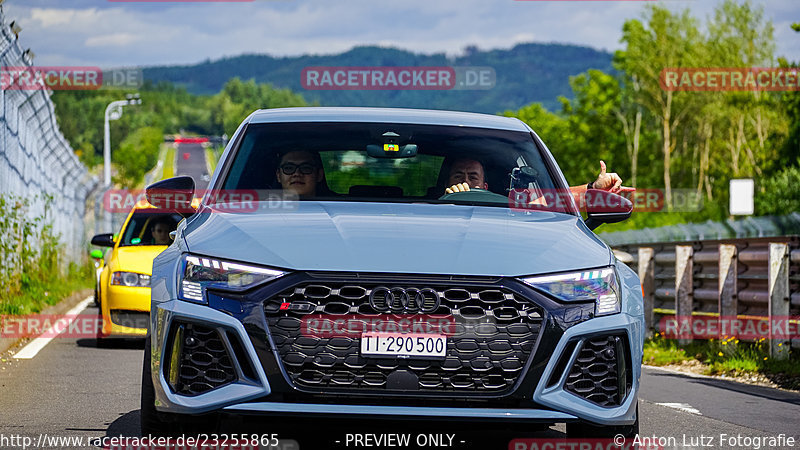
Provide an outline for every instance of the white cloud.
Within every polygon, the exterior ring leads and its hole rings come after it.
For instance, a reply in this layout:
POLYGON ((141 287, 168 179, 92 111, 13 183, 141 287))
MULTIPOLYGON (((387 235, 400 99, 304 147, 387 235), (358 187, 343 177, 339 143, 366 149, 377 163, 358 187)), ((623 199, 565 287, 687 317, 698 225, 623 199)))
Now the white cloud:
POLYGON ((98 14, 97 10, 93 8, 84 10, 66 9, 54 9, 32 8, 30 12, 30 16, 33 21, 37 21, 42 28, 47 28, 56 27, 75 22, 84 22, 88 19, 92 19, 96 21, 98 14))
MULTIPOLYGON (((375 0, 299 1, 260 1, 249 3, 117 3, 92 0, 72 0, 67 8, 61 0, 6 0, 4 7, 8 21, 18 19, 22 26, 21 43, 37 52, 37 64, 85 64, 103 66, 181 64, 247 53, 264 53, 276 56, 337 53, 359 45, 385 45, 426 53, 459 54, 467 45, 475 45, 482 49, 509 48, 518 43, 531 41, 571 43, 612 51, 621 47, 619 41, 624 20, 640 17, 645 3, 632 1, 577 2, 531 2, 508 0, 409 0, 376 4, 375 0)), ((787 27, 792 22, 800 22, 800 11, 795 0, 755 0, 766 8, 766 16, 775 22, 778 53, 800 61, 800 38, 787 27)), ((701 23, 721 0, 697 2, 678 0, 662 3, 673 9, 690 8, 701 23)))
POLYGON ((131 33, 122 32, 101 36, 92 36, 86 39, 85 44, 88 47, 113 46, 125 46, 141 39, 141 35, 135 35, 131 33))

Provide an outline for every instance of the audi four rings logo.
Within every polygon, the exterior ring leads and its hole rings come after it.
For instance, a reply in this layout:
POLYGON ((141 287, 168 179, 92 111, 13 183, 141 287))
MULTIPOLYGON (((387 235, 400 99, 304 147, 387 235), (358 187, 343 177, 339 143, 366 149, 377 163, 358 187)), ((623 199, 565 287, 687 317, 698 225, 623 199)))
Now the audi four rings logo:
POLYGON ((441 299, 437 291, 431 288, 415 288, 387 287, 381 286, 371 290, 369 298, 370 304, 376 311, 383 312, 409 312, 432 313, 439 308, 441 299))

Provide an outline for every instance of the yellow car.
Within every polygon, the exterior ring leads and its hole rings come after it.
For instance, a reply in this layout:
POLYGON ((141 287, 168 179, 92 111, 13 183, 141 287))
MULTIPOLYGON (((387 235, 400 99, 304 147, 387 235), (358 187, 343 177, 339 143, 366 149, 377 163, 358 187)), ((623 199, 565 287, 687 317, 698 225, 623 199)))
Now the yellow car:
POLYGON ((154 258, 173 242, 169 234, 176 229, 177 225, 183 218, 180 214, 157 209, 146 203, 139 203, 128 215, 120 232, 116 235, 109 233, 95 235, 90 243, 97 246, 113 247, 100 274, 97 286, 97 297, 102 318, 102 328, 97 338, 99 346, 106 337, 144 337, 147 331, 150 308, 150 278, 154 258))

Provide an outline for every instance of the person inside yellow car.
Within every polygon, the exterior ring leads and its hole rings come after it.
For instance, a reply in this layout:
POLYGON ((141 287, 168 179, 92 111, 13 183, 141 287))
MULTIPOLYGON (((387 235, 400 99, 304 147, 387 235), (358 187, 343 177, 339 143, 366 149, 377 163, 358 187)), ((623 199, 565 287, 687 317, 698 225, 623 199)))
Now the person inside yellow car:
POLYGON ((152 241, 153 245, 170 245, 172 242, 168 234, 176 228, 174 223, 169 218, 169 216, 163 216, 154 220, 151 229, 152 241))

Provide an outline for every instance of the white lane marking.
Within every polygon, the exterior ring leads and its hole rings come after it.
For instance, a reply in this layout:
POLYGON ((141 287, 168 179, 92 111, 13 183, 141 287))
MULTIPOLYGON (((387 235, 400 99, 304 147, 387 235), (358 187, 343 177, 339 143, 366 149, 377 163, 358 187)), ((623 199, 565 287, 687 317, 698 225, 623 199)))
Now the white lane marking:
POLYGON ((700 411, 690 405, 686 403, 655 403, 659 405, 679 410, 689 413, 697 415, 703 415, 700 411))
MULTIPOLYGON (((54 338, 52 337, 41 337, 41 336, 34 339, 12 357, 16 359, 31 359, 54 338)), ((89 296, 74 307, 65 314, 66 320, 60 328, 57 334, 64 331, 74 321, 78 314, 86 308, 93 300, 93 296, 89 296)), ((41 334, 48 334, 49 328, 41 334)))

